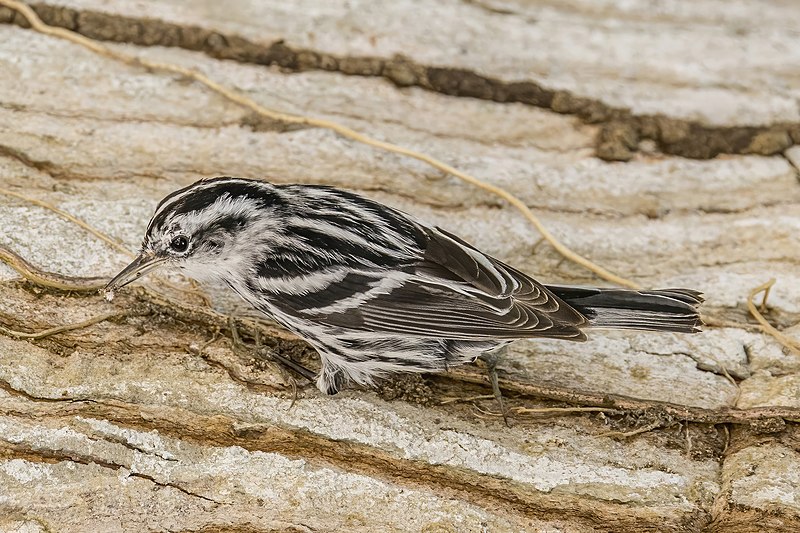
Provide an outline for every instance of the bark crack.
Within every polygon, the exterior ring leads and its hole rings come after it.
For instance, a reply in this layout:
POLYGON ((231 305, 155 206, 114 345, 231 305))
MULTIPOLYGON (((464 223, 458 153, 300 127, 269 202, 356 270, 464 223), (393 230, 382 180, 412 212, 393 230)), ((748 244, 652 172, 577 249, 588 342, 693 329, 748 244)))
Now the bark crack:
POLYGON ((7 157, 16 160, 25 166, 46 174, 55 179, 74 180, 94 180, 98 177, 68 171, 52 162, 47 160, 38 160, 31 157, 23 151, 10 146, 0 144, 0 157, 7 157))
POLYGON ((61 462, 71 462, 87 466, 94 464, 106 469, 117 471, 126 470, 127 476, 146 480, 160 487, 171 488, 179 491, 188 496, 219 505, 224 505, 225 503, 192 491, 177 483, 160 481, 151 475, 140 472, 133 471, 129 466, 102 459, 91 455, 82 455, 75 453, 66 453, 62 450, 41 449, 17 443, 6 442, 0 442, 0 455, 7 459, 21 459, 33 462, 41 462, 53 464, 61 462))
MULTIPOLYGON (((73 420, 75 416, 101 418, 120 426, 148 431, 156 429, 159 433, 203 446, 238 446, 250 451, 277 453, 292 458, 302 459, 315 466, 330 467, 347 472, 352 472, 427 491, 433 491, 444 497, 462 498, 479 506, 491 505, 530 517, 557 519, 567 510, 575 515, 576 520, 586 526, 611 520, 635 529, 648 519, 634 511, 623 511, 618 503, 599 500, 590 509, 580 503, 584 498, 573 495, 561 495, 555 502, 548 493, 534 490, 529 486, 500 477, 420 460, 405 459, 369 445, 346 441, 335 441, 299 428, 285 428, 270 424, 242 427, 224 415, 204 416, 186 411, 153 409, 137 405, 120 406, 87 405, 77 413, 63 414, 45 405, 36 413, 37 418, 52 417, 73 420)), ((61 450, 47 450, 32 448, 28 445, 0 441, 0 456, 50 463, 69 461, 87 465, 93 463, 112 470, 129 469, 126 465, 61 450)), ((161 486, 172 487, 186 494, 217 504, 226 504, 194 492, 179 484, 160 481, 142 472, 130 472, 130 477, 140 477, 161 486)))
POLYGON ((105 434, 101 434, 98 438, 90 438, 94 441, 102 441, 114 444, 118 444, 134 452, 140 453, 144 455, 153 456, 165 461, 175 462, 179 462, 179 460, 165 455, 157 450, 149 450, 141 447, 129 442, 128 440, 121 436, 105 434))
MULTIPOLYGON (((627 161, 635 155, 642 140, 652 140, 663 153, 698 159, 709 159, 721 154, 746 154, 775 155, 800 141, 800 123, 788 122, 762 126, 711 126, 695 121, 659 115, 637 114, 627 108, 612 106, 600 100, 574 94, 570 91, 550 89, 533 80, 507 81, 483 75, 469 69, 424 65, 402 56, 387 58, 363 56, 339 56, 320 51, 293 47, 280 40, 267 45, 261 45, 240 37, 198 27, 175 24, 154 19, 129 17, 89 10, 81 10, 44 4, 35 4, 31 6, 46 24, 69 29, 96 40, 129 43, 141 46, 177 47, 200 52, 215 58, 261 65, 277 66, 288 72, 319 70, 357 76, 385 78, 399 87, 418 87, 445 95, 475 98, 503 103, 520 103, 578 117, 585 123, 601 125, 595 147, 597 156, 606 160, 627 161)), ((12 10, 0 7, 0 22, 28 26, 24 17, 12 10)))
MULTIPOLYGON (((186 127, 200 129, 216 130, 231 126, 242 125, 243 119, 236 119, 223 122, 201 123, 184 120, 173 120, 160 118, 153 116, 112 115, 107 112, 102 115, 85 112, 68 112, 51 108, 36 108, 32 106, 17 104, 11 104, 0 102, 0 108, 27 114, 66 119, 88 119, 98 122, 116 124, 158 124, 181 127, 186 127)), ((15 151, 12 147, 2 146, 6 150, 15 151)), ((5 153, 1 155, 11 155, 5 153)))

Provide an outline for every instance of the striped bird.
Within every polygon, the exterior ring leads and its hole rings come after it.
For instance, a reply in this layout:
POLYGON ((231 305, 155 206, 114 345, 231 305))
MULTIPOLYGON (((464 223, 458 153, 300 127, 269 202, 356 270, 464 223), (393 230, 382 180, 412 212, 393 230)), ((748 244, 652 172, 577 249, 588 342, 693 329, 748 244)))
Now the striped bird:
POLYGON ((701 324, 696 307, 703 301, 698 291, 683 289, 643 291, 544 285, 440 228, 428 226, 400 211, 355 194, 327 186, 305 185, 275 185, 261 181, 223 177, 198 181, 163 198, 149 222, 139 256, 106 286, 109 294, 159 265, 174 265, 196 280, 226 284, 250 304, 311 344, 319 353, 323 365, 315 378, 318 389, 327 394, 336 394, 348 381, 370 386, 376 377, 395 372, 428 372, 468 362, 522 338, 555 338, 579 341, 587 339, 583 329, 597 327, 695 333, 701 324))

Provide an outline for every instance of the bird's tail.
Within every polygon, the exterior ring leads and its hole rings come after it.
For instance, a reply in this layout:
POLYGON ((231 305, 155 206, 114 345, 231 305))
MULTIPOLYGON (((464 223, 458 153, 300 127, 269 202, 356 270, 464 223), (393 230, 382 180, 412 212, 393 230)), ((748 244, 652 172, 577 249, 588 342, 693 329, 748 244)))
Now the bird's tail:
POLYGON ((644 291, 623 289, 587 288, 563 286, 547 286, 547 288, 586 317, 590 327, 682 332, 691 333, 699 331, 702 324, 697 307, 703 302, 702 293, 687 289, 668 289, 644 291))

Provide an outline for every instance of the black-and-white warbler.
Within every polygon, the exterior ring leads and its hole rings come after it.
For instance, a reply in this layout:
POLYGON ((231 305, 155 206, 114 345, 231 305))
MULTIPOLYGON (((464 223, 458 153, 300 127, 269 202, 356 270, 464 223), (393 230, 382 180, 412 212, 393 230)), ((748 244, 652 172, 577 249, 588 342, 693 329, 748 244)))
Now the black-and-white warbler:
POLYGON ((320 391, 335 395, 347 381, 372 385, 374 378, 388 373, 436 371, 475 360, 479 355, 502 347, 516 339, 540 337, 585 340, 584 328, 599 327, 684 332, 696 332, 701 323, 696 307, 703 301, 698 291, 682 289, 643 291, 544 285, 439 228, 428 226, 397 210, 355 194, 327 186, 275 185, 261 181, 225 177, 199 181, 162 199, 149 223, 139 256, 107 285, 106 291, 118 289, 160 264, 181 267, 192 279, 226 283, 247 302, 311 344, 321 355, 322 367, 315 380, 320 391))

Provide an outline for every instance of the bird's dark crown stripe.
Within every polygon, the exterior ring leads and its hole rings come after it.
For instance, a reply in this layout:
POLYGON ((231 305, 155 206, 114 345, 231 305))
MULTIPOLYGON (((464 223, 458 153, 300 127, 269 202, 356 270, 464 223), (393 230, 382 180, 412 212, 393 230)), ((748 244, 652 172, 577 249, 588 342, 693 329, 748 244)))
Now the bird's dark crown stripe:
POLYGON ((162 199, 157 206, 155 211, 155 215, 159 214, 163 208, 179 197, 184 195, 191 194, 192 190, 211 186, 228 181, 237 181, 237 178, 227 177, 219 177, 198 181, 187 186, 179 189, 171 193, 162 199))
POLYGON ((254 183, 232 182, 210 187, 198 189, 196 193, 187 195, 176 201, 170 211, 176 215, 197 211, 207 208, 224 195, 232 199, 245 197, 253 199, 257 206, 269 205, 278 199, 276 194, 254 183))
POLYGON ((206 209, 224 195, 233 199, 245 197, 251 198, 255 201, 254 207, 260 207, 282 203, 280 197, 270 183, 234 178, 223 177, 201 181, 179 190, 166 197, 159 205, 150 223, 149 228, 162 226, 168 217, 206 209))
POLYGON ((240 229, 246 225, 250 217, 243 215, 230 215, 219 219, 214 222, 215 227, 220 228, 229 233, 232 233, 240 229))

